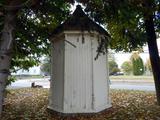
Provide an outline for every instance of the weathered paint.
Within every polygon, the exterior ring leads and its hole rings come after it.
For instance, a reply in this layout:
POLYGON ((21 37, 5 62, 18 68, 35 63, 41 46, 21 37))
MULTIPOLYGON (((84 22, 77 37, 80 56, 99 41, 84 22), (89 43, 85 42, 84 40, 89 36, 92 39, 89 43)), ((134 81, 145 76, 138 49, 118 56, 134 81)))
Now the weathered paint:
POLYGON ((92 76, 92 71, 91 66, 92 68, 91 53, 91 43, 88 35, 84 34, 84 44, 82 40, 82 35, 78 34, 66 34, 66 40, 69 41, 76 46, 76 48, 71 45, 67 43, 65 43, 65 86, 64 111, 66 112, 70 111, 71 113, 78 112, 86 112, 91 109, 92 103, 91 105, 92 97, 92 82, 91 80, 92 76))
POLYGON ((64 31, 64 38, 59 39, 55 42, 53 46, 54 48, 52 53, 53 57, 53 68, 52 75, 53 73, 50 92, 50 100, 49 108, 56 111, 64 113, 83 113, 98 112, 104 109, 111 107, 109 96, 109 91, 108 76, 107 65, 106 67, 107 62, 106 55, 102 55, 96 60, 94 60, 97 54, 98 40, 99 34, 95 32, 94 33, 74 31, 64 31))
POLYGON ((52 66, 51 71, 52 75, 51 73, 50 91, 49 100, 50 98, 49 104, 49 108, 53 109, 57 111, 63 111, 63 103, 64 89, 64 85, 63 87, 64 83, 64 45, 63 36, 56 38, 60 40, 56 41, 53 43, 52 44, 51 53, 52 51, 51 60, 52 66))
POLYGON ((97 110, 97 112, 108 107, 109 107, 110 103, 109 96, 109 83, 108 85, 109 78, 107 68, 108 68, 107 63, 107 56, 106 54, 102 54, 97 58, 99 59, 94 60, 97 54, 97 50, 98 42, 100 36, 98 35, 94 35, 96 36, 91 37, 92 46, 92 50, 93 58, 92 56, 93 64, 93 76, 94 92, 94 107, 96 112, 97 110))

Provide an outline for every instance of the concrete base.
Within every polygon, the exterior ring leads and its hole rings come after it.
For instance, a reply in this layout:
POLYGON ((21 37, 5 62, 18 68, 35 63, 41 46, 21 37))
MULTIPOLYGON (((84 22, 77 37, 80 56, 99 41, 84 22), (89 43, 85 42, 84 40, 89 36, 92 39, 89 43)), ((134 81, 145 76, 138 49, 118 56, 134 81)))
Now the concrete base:
POLYGON ((111 104, 107 104, 109 105, 100 106, 94 109, 87 110, 89 109, 85 110, 80 110, 74 109, 70 109, 70 111, 57 109, 53 108, 49 106, 47 108, 48 110, 63 114, 84 114, 97 113, 103 111, 112 107, 112 105, 111 104))
POLYGON ((86 116, 85 115, 89 116, 87 115, 93 115, 94 113, 94 115, 98 113, 104 112, 105 111, 109 111, 112 107, 112 105, 108 106, 108 107, 104 109, 99 111, 97 110, 98 111, 87 112, 81 113, 83 112, 77 113, 69 113, 55 110, 52 108, 51 109, 48 105, 47 110, 48 112, 53 115, 67 116, 73 116, 82 115, 86 116))

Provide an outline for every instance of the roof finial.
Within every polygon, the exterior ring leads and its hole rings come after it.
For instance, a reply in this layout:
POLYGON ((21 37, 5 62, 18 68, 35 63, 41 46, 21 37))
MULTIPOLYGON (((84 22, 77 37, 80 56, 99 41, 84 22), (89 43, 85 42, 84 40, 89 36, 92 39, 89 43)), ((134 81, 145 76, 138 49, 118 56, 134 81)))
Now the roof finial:
POLYGON ((81 5, 79 4, 75 7, 78 8, 82 9, 81 5))

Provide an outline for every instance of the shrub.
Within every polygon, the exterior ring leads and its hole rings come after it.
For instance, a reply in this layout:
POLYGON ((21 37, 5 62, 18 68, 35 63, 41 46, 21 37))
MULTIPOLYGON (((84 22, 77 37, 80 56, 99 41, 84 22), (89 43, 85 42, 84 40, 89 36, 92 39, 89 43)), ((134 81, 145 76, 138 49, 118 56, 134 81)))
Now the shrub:
POLYGON ((132 73, 132 63, 129 61, 125 61, 121 66, 121 68, 126 75, 128 75, 132 73))

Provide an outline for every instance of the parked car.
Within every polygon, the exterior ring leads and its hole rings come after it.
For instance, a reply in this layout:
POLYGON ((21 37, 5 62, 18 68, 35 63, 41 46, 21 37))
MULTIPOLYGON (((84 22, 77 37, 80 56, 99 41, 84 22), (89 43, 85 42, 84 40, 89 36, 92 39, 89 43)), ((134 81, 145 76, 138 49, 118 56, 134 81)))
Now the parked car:
POLYGON ((113 75, 117 76, 120 75, 124 75, 124 73, 122 72, 118 72, 113 75))
POLYGON ((122 72, 118 72, 114 73, 110 73, 109 75, 117 76, 120 75, 124 75, 124 73, 122 72))

